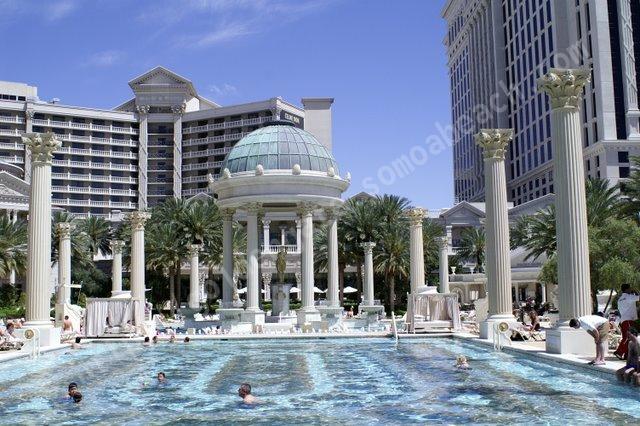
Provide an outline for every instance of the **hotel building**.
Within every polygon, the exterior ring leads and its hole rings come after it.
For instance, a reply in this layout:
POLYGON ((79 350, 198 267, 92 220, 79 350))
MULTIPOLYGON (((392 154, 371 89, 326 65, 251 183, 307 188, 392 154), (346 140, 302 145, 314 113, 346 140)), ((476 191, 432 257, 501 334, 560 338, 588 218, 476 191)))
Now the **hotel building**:
POLYGON ((62 142, 62 147, 53 157, 53 205, 82 217, 90 214, 117 221, 126 213, 136 209, 148 209, 170 197, 190 197, 208 191, 208 174, 218 175, 224 158, 238 140, 252 131, 275 119, 287 120, 314 134, 321 143, 331 150, 331 107, 333 98, 302 98, 302 107, 291 104, 278 97, 239 105, 222 106, 199 95, 191 81, 163 67, 157 67, 128 82, 134 97, 111 110, 64 105, 56 100, 46 102, 38 99, 36 87, 21 83, 0 82, 0 163, 6 163, 4 168, 28 183, 30 179, 30 161, 21 140, 22 134, 30 132, 54 132, 62 142))
POLYGON ((640 84, 640 1, 632 0, 448 0, 441 14, 449 26, 444 42, 448 52, 448 63, 452 93, 452 107, 455 195, 457 200, 484 201, 483 164, 480 149, 474 145, 473 136, 482 127, 508 127, 514 129, 514 138, 510 145, 506 163, 509 200, 518 205, 553 192, 553 156, 548 98, 536 89, 536 80, 552 67, 563 68, 587 67, 592 70, 591 82, 586 88, 582 107, 585 172, 589 177, 607 178, 613 185, 630 175, 630 157, 640 155, 640 111, 638 107, 638 88, 640 84))

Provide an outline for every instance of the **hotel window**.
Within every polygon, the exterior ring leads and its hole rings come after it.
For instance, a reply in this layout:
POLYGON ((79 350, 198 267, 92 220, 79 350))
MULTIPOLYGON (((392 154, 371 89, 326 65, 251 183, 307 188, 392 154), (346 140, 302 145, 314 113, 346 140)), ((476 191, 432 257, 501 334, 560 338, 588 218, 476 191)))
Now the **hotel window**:
POLYGON ((618 155, 618 162, 621 163, 629 163, 629 155, 628 151, 620 151, 616 154, 618 155))
POLYGON ((622 178, 628 178, 630 174, 630 167, 625 166, 623 167, 619 167, 619 177, 622 178))

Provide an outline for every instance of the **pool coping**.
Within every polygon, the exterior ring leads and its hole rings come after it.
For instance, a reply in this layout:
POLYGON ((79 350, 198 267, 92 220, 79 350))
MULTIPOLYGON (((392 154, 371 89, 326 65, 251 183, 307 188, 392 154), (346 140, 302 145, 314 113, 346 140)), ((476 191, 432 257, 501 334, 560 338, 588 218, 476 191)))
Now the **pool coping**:
MULTIPOLYGON (((12 350, 4 352, 0 352, 0 363, 8 362, 14 360, 23 358, 27 358, 32 356, 32 352, 28 349, 23 349, 19 350, 12 350)), ((45 346, 40 348, 40 353, 46 353, 64 349, 67 349, 71 347, 71 344, 66 343, 62 343, 58 345, 49 346, 45 346)))

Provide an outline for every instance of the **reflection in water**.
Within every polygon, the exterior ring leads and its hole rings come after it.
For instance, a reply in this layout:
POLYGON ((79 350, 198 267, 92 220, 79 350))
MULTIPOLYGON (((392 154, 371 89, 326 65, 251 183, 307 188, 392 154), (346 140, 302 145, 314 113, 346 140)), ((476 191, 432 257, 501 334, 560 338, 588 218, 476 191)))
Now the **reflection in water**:
POLYGON ((189 345, 160 344, 147 348, 132 344, 91 344, 81 351, 47 354, 35 360, 20 360, 0 365, 0 417, 14 423, 54 423, 85 424, 94 422, 140 424, 191 423, 359 424, 438 423, 473 423, 508 424, 519 423, 570 424, 637 423, 640 418, 640 405, 636 390, 595 375, 589 375, 560 365, 544 365, 527 358, 516 359, 511 354, 487 352, 486 348, 467 342, 436 338, 420 340, 402 341, 396 348, 386 339, 335 340, 194 342, 189 345), (237 395, 238 385, 249 382, 262 403, 254 406, 243 405, 237 395), (80 405, 60 402, 70 381, 78 382, 85 399, 80 405), (457 354, 465 354, 473 370, 463 371, 453 368, 457 354), (166 372, 167 384, 157 384, 156 374, 166 372))

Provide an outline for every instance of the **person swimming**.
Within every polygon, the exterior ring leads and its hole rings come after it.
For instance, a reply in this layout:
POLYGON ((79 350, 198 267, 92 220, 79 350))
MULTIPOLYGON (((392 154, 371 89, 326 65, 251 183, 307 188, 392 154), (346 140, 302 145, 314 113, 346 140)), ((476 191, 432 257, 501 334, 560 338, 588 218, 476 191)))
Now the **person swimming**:
POLYGON ((189 343, 190 341, 190 337, 188 336, 187 335, 184 339, 184 343, 189 343))
POLYGON ((257 398, 254 397, 251 393, 252 389, 250 384, 246 383, 242 383, 244 384, 241 384, 238 390, 238 395, 243 399, 243 403, 246 404, 251 405, 255 404, 259 402, 257 398))
POLYGON ((82 399, 82 395, 78 389, 78 386, 76 382, 71 382, 68 386, 68 388, 67 399, 71 400, 75 403, 79 403, 82 399))
POLYGON ((175 343, 175 335, 172 334, 169 339, 169 343, 175 343))
POLYGON ((163 384, 166 383, 166 376, 164 372, 159 372, 157 375, 157 380, 159 384, 163 384))
POLYGON ((152 343, 155 344, 159 343, 158 342, 158 336, 156 335, 154 335, 152 339, 152 343))
POLYGON ((467 370, 471 368, 469 365, 467 358, 463 355, 458 355, 456 358, 456 362, 455 367, 459 369, 462 369, 467 370))

